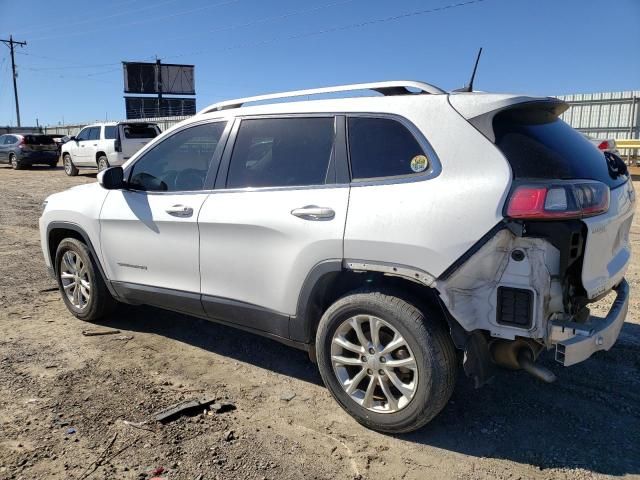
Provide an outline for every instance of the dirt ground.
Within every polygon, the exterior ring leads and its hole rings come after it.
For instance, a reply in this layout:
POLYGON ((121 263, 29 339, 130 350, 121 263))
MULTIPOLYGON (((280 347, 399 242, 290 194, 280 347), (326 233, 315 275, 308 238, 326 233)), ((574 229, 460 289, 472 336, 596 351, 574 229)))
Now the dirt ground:
MULTIPOLYGON (((69 315, 43 265, 37 226, 41 201, 49 194, 80 183, 95 181, 95 175, 66 176, 61 168, 18 171, 0 165, 0 479, 144 479, 156 476, 169 479, 450 479, 584 479, 617 477, 640 478, 640 298, 634 292, 628 317, 616 347, 572 368, 559 367, 548 354, 543 363, 558 375, 557 383, 546 385, 521 372, 501 372, 492 384, 478 390, 461 374, 454 395, 442 415, 416 433, 394 437, 365 430, 340 409, 323 386, 316 369, 304 353, 263 338, 198 319, 146 307, 125 307, 99 326, 84 323, 69 315), (153 421, 153 413, 180 400, 206 396, 233 403, 237 409, 224 413, 198 414, 161 425, 153 421), (83 329, 118 328, 120 335, 83 337, 83 329)), ((638 289, 640 264, 636 255, 627 277, 633 289, 638 289)), ((637 252, 640 241, 640 227, 637 216, 630 235, 637 252)))

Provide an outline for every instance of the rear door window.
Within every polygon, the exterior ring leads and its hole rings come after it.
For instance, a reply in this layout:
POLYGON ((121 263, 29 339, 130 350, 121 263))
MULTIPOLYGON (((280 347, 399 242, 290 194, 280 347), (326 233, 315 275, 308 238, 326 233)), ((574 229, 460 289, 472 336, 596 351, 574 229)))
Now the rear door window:
POLYGON ((88 140, 98 140, 100 137, 100 131, 101 127, 93 127, 89 129, 88 140))
POLYGON ((352 180, 360 180, 407 176, 418 174, 430 170, 429 160, 419 143, 410 131, 402 124, 396 120, 387 118, 359 117, 350 117, 348 121, 348 132, 349 152, 352 176, 352 180))
POLYGON ((493 122, 496 144, 509 162, 515 179, 588 179, 600 181, 614 188, 626 182, 628 175, 623 163, 619 166, 610 154, 608 158, 587 139, 563 121, 542 111, 528 111, 524 110, 507 111, 497 115, 493 122))
POLYGON ((117 127, 115 126, 105 126, 104 129, 104 138, 107 139, 116 139, 116 131, 117 127))
POLYGON ((334 117, 321 117, 319 118, 275 118, 242 120, 232 154, 227 179, 227 188, 299 186, 321 185, 326 183, 335 136, 334 117))

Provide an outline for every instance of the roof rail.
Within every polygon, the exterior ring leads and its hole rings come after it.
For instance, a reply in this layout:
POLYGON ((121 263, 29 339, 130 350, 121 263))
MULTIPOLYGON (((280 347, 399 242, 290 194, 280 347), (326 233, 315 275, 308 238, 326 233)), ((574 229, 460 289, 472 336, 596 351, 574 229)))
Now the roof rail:
POLYGON ((413 93, 410 89, 418 90, 417 93, 442 94, 447 93, 437 87, 423 82, 413 81, 386 81, 382 82, 353 84, 285 92, 256 96, 237 99, 216 103, 205 108, 197 114, 201 114, 241 107, 246 103, 303 96, 361 90, 372 90, 387 96, 409 94, 413 93))

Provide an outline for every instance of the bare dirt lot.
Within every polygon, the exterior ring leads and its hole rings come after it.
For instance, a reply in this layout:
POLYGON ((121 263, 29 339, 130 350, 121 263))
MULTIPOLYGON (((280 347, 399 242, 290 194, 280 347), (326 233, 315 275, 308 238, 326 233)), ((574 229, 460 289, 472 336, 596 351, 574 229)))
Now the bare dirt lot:
MULTIPOLYGON (((546 385, 521 372, 501 372, 492 384, 477 390, 460 374, 456 391, 443 413, 418 433, 394 437, 365 430, 340 409, 322 385, 316 369, 304 353, 266 339, 193 318, 146 307, 124 307, 101 325, 84 324, 68 313, 43 265, 37 225, 42 200, 49 194, 80 183, 95 181, 95 174, 68 178, 60 168, 15 171, 0 165, 0 479, 144 479, 156 476, 169 479, 416 479, 433 478, 494 479, 583 479, 613 477, 640 478, 640 298, 633 294, 629 315, 618 342, 610 352, 601 352, 582 364, 568 369, 555 364, 550 353, 543 363, 558 375, 556 384, 546 385), (179 400, 210 396, 237 406, 233 411, 184 417, 162 426, 153 420, 153 413, 179 400), (82 330, 109 327, 122 331, 117 335, 83 337, 82 330)), ((640 280, 637 255, 627 277, 635 293, 640 280)), ((637 216, 630 235, 637 252, 640 242, 640 227, 637 216)))

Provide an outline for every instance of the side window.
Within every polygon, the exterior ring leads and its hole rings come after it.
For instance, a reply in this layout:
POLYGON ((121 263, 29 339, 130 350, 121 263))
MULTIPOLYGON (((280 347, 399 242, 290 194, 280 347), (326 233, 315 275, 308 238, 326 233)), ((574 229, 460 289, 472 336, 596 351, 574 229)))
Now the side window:
POLYGON ((348 131, 349 151, 352 175, 353 180, 378 178, 382 177, 405 176, 424 172, 430 168, 429 159, 413 135, 406 127, 396 120, 384 118, 352 117, 348 119, 348 131))
POLYGON ((128 184, 133 188, 148 191, 193 191, 203 189, 205 180, 216 148, 224 130, 226 122, 217 122, 187 128, 163 140, 134 163, 128 184))
POLYGON ((104 138, 107 139, 115 139, 116 137, 116 131, 117 127, 115 126, 105 126, 104 129, 104 138))
POLYGON ((13 135, 10 135, 7 137, 6 144, 12 144, 17 143, 20 139, 17 137, 13 135))
POLYGON ((230 163, 226 188, 325 185, 333 147, 335 134, 333 117, 316 118, 252 119, 242 121, 237 136, 230 163))
POLYGON ((88 140, 98 140, 100 137, 100 133, 101 127, 93 127, 89 129, 89 133, 88 140))
POLYGON ((5 135, 3 139, 3 144, 8 145, 14 143, 13 136, 9 135, 5 135))
POLYGON ((89 133, 90 129, 88 128, 86 128, 82 130, 76 136, 76 140, 79 141, 87 140, 89 136, 89 133))

